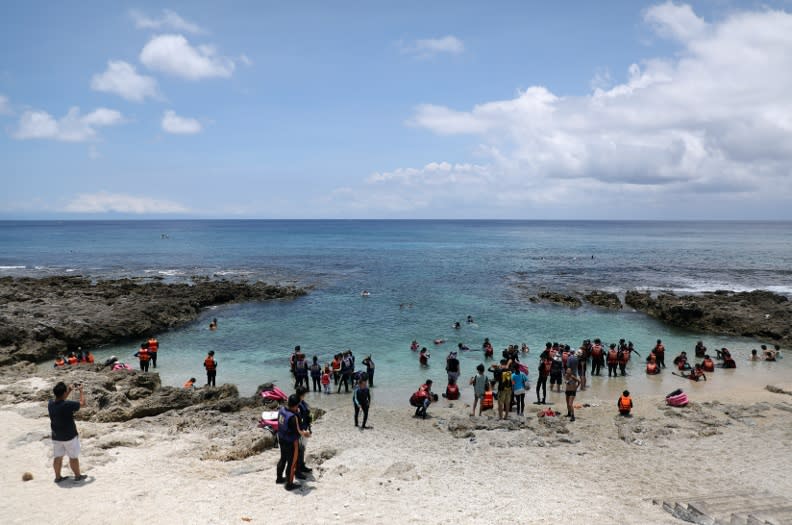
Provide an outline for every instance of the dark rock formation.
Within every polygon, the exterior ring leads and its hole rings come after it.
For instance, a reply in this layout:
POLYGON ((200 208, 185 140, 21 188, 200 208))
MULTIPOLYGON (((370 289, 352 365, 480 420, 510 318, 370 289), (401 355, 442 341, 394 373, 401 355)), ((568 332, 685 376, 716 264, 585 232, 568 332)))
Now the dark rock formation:
POLYGON ((538 302, 541 300, 564 306, 571 308, 579 308, 582 304, 581 300, 577 297, 556 292, 545 291, 539 293, 537 297, 532 297, 528 299, 532 302, 538 302))
POLYGON ((695 295, 678 296, 671 293, 662 293, 653 298, 649 292, 629 291, 625 297, 625 303, 636 309, 671 325, 715 334, 732 335, 753 338, 779 344, 789 345, 792 341, 792 303, 786 297, 767 291, 737 292, 719 291, 695 295))
POLYGON ((303 289, 270 285, 262 282, 248 283, 195 279, 193 284, 167 284, 159 282, 139 282, 128 279, 93 282, 81 277, 55 277, 40 279, 0 277, 0 366, 19 361, 39 362, 54 358, 58 353, 74 350, 79 346, 89 349, 105 344, 143 338, 187 323, 197 318, 203 308, 217 304, 299 297, 306 293, 303 289))
POLYGON ((598 290, 594 290, 584 296, 584 299, 591 304, 597 306, 609 309, 617 310, 622 309, 623 305, 617 294, 598 290))

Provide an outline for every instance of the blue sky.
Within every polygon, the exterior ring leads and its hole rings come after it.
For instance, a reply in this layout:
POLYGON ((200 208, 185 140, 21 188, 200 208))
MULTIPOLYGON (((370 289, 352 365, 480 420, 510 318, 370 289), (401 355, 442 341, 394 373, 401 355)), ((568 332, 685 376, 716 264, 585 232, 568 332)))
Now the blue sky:
POLYGON ((754 3, 711 0, 686 4, 666 2, 185 2, 128 4, 105 2, 4 2, 0 9, 0 128, 1 218, 377 218, 650 219, 713 218, 792 219, 792 46, 792 5, 786 1, 754 3))

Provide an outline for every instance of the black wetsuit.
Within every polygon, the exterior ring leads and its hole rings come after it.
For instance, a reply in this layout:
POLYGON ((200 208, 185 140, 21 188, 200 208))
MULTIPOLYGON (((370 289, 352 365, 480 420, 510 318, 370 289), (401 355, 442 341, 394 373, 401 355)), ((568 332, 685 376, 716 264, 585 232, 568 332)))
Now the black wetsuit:
POLYGON ((362 427, 365 428, 367 421, 370 403, 370 392, 368 387, 364 388, 357 388, 354 393, 354 406, 355 412, 354 419, 354 423, 357 428, 358 424, 358 419, 359 413, 362 409, 363 415, 362 427))

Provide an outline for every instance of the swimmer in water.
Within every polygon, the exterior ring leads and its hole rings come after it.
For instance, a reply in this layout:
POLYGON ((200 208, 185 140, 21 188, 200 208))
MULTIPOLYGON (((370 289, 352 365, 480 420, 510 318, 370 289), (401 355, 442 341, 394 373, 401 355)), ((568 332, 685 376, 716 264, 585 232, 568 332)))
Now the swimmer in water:
POLYGON ((362 297, 369 297, 370 295, 370 294, 367 290, 363 290, 361 294, 362 297))
POLYGON ((210 331, 214 331, 217 330, 218 326, 217 319, 215 318, 213 318, 209 325, 209 329, 210 331))
POLYGON ((468 314, 466 322, 469 324, 473 324, 474 322, 473 316, 469 315, 468 314))
POLYGON ((456 329, 460 329, 461 327, 461 323, 457 321, 458 322, 455 322, 453 326, 455 330, 456 329))

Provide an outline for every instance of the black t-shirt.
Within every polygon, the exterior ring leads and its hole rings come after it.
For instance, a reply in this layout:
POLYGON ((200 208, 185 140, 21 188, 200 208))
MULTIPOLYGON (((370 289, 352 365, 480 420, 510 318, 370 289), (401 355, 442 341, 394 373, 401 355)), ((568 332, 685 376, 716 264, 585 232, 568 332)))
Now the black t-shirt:
POLYGON ((66 400, 50 400, 48 406, 48 410, 51 422, 52 436, 52 440, 59 441, 68 441, 78 436, 78 434, 74 420, 74 413, 79 410, 80 406, 78 402, 66 400))

